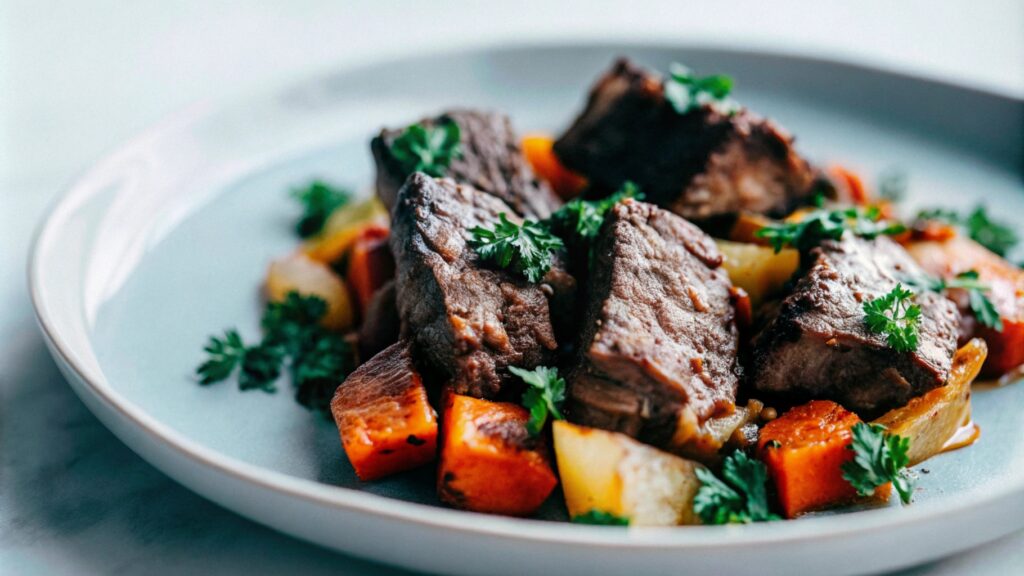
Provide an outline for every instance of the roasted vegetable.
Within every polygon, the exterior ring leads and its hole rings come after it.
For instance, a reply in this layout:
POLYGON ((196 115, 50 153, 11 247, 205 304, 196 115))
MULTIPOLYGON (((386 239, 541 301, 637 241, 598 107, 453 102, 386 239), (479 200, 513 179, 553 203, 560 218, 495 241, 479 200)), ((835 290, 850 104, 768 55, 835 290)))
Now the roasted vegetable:
POLYGON ((289 292, 296 292, 303 295, 312 295, 320 298, 327 304, 327 312, 320 322, 326 327, 335 330, 346 330, 354 324, 355 313, 346 284, 326 264, 313 260, 301 253, 297 253, 272 262, 268 270, 266 285, 267 296, 272 301, 283 301, 289 292))
POLYGON ((363 480, 372 480, 421 466, 435 460, 438 426, 436 413, 429 403, 422 380, 412 363, 407 343, 399 342, 387 348, 359 367, 339 386, 331 403, 331 410, 339 430, 344 449, 357 475, 363 480))
POLYGON ((387 227, 389 220, 389 216, 385 207, 375 196, 362 201, 348 204, 335 210, 329 216, 320 233, 305 243, 303 250, 310 258, 328 264, 336 262, 342 258, 355 240, 361 236, 368 225, 387 227))
POLYGON ((989 288, 985 293, 1001 319, 1002 331, 983 325, 979 322, 968 323, 965 318, 964 331, 969 336, 983 337, 988 346, 988 355, 981 372, 981 377, 998 377, 1024 363, 1024 271, 970 239, 960 236, 948 240, 912 242, 905 246, 912 257, 929 273, 945 279, 954 279, 963 272, 976 271, 978 276, 977 280, 989 288))
POLYGON ((732 283, 746 291, 750 298, 752 306, 756 307, 766 299, 780 292, 796 271, 799 265, 799 252, 791 248, 785 248, 777 253, 770 247, 755 244, 716 240, 718 247, 724 258, 723 268, 728 272, 732 283))
MULTIPOLYGON (((846 448, 852 441, 852 427, 861 421, 857 416, 831 401, 816 400, 792 409, 764 426, 760 433, 758 447, 760 457, 768 466, 769 474, 775 485, 781 509, 787 518, 792 518, 802 513, 851 502, 857 498, 857 492, 843 476, 842 465, 854 458, 854 453, 846 448)), ((876 490, 876 497, 887 498, 890 490, 889 485, 876 490)))
POLYGON ((564 200, 568 200, 577 196, 587 184, 585 178, 565 167, 554 153, 553 148, 553 140, 550 136, 542 134, 528 134, 522 140, 523 153, 534 172, 542 179, 548 183, 558 196, 564 200))
POLYGON ((455 507, 473 511, 520 516, 530 515, 545 501, 558 482, 550 465, 543 437, 530 437, 526 428, 530 413, 518 405, 490 401, 451 393, 447 393, 444 401, 443 436, 438 474, 438 491, 440 499, 455 507))
POLYGON ((971 384, 980 371, 987 354, 987 348, 983 340, 973 339, 957 351, 947 384, 911 400, 906 406, 892 410, 874 422, 885 427, 888 432, 910 439, 909 459, 911 467, 941 452, 950 439, 970 418, 970 406, 971 384))
POLYGON ((668 525, 695 524, 699 522, 693 510, 692 500, 699 486, 696 471, 701 465, 650 447, 622 434, 575 425, 565 421, 555 421, 553 428, 555 450, 567 506, 571 517, 600 513, 628 519, 632 525, 668 525))
POLYGON ((348 263, 345 274, 348 285, 352 290, 359 305, 361 317, 365 317, 368 308, 375 292, 394 277, 395 265, 388 243, 388 229, 378 225, 371 225, 364 228, 348 250, 348 263))

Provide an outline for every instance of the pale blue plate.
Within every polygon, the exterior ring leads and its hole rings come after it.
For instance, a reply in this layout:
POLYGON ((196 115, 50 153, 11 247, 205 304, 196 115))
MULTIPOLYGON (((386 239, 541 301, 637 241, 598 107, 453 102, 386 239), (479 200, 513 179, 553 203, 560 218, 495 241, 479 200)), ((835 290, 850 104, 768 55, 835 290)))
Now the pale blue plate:
MULTIPOLYGON (((421 569, 470 573, 681 573, 689 570, 854 573, 896 568, 953 553, 1024 526, 1024 385, 976 391, 973 408, 983 436, 974 447, 937 457, 924 464, 914 504, 765 525, 663 529, 610 529, 475 515, 437 507, 429 470, 366 485, 357 481, 345 459, 333 423, 310 414, 293 402, 286 384, 277 395, 239 392, 232 383, 200 388, 191 375, 207 335, 235 325, 247 336, 257 335, 261 281, 269 261, 296 248, 292 227, 298 213, 286 190, 315 176, 366 190, 373 179, 367 139, 383 125, 399 125, 452 105, 494 108, 510 113, 520 131, 558 131, 579 109, 587 87, 618 53, 661 69, 678 60, 702 72, 725 72, 737 78, 736 99, 799 134, 798 147, 818 162, 841 162, 869 176, 897 166, 910 176, 909 204, 966 208, 982 200, 1003 219, 1024 223, 1022 171, 1024 103, 1011 98, 835 63, 751 53, 674 47, 589 46, 500 49, 430 56, 320 77, 228 102, 198 104, 129 143, 84 176, 52 211, 37 239, 30 273, 37 314, 58 360, 78 394, 121 439, 169 475, 214 501, 280 530, 344 551, 421 569)), ((551 500, 542 517, 565 518, 558 500, 551 500)))

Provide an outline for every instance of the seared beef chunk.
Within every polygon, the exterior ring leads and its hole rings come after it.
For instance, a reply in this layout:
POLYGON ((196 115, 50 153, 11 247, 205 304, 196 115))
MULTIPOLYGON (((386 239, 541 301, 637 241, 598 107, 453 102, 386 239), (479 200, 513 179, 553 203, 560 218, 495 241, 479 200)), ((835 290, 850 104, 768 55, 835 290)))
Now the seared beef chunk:
POLYGON ((626 199, 609 212, 596 243, 586 311, 580 345, 580 363, 570 375, 570 418, 586 425, 623 432, 664 448, 680 447, 695 435, 697 426, 711 416, 731 410, 737 390, 739 367, 737 361, 738 336, 731 299, 731 282, 721 266, 722 258, 711 238, 682 218, 649 204, 626 199))
POLYGON ((918 325, 919 343, 917 351, 899 353, 888 346, 885 335, 869 331, 865 322, 864 303, 890 292, 899 283, 921 277, 922 271, 900 245, 885 237, 867 241, 848 234, 840 241, 827 241, 809 253, 810 267, 781 305, 777 315, 755 339, 752 380, 757 388, 764 391, 785 392, 798 397, 835 400, 847 408, 868 417, 904 404, 912 398, 943 384, 949 373, 957 339, 959 316, 955 306, 940 295, 927 290, 918 290, 914 301, 923 310, 918 325))
POLYGON ((393 214, 391 244, 396 260, 397 301, 403 336, 412 342, 418 362, 437 375, 449 380, 457 393, 493 399, 509 385, 518 390, 521 382, 506 369, 511 365, 528 369, 553 364, 557 344, 551 317, 551 307, 569 308, 575 289, 575 282, 557 262, 540 284, 531 283, 519 275, 485 266, 467 243, 469 230, 477 226, 492 227, 500 213, 507 213, 511 222, 520 223, 505 202, 450 179, 435 179, 417 172, 401 188, 393 214))
MULTIPOLYGON (((545 218, 561 204, 549 187, 535 176, 522 155, 518 137, 515 133, 507 116, 496 113, 457 109, 420 122, 427 127, 454 121, 460 128, 460 154, 450 162, 446 175, 461 184, 466 184, 502 200, 517 214, 524 217, 545 218)), ((370 142, 377 169, 376 185, 378 195, 389 209, 395 204, 399 188, 404 184, 408 175, 390 151, 391 145, 402 133, 404 129, 386 129, 370 142)))
POLYGON ((793 150, 792 139, 773 123, 743 109, 733 112, 709 104, 680 115, 664 97, 663 78, 621 59, 598 81, 582 114, 554 145, 554 151, 565 165, 587 177, 593 194, 605 195, 628 180, 635 182, 646 195, 644 199, 692 220, 700 222, 745 211, 775 215, 783 214, 810 198, 818 182, 816 172, 793 150))

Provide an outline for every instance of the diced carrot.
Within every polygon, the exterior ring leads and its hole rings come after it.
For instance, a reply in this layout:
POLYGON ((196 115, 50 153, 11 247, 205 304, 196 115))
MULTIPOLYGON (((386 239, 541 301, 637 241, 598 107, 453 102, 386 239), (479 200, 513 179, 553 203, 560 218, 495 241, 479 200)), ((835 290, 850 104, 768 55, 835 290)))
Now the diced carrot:
POLYGON ((388 243, 389 232, 387 228, 374 224, 365 227, 349 249, 346 279, 355 296, 364 318, 374 293, 394 277, 395 265, 388 243))
POLYGON ((969 238, 958 236, 942 241, 911 242, 907 246, 909 253, 930 274, 948 279, 969 270, 977 271, 981 282, 991 288, 986 294, 1001 317, 1004 329, 1000 332, 975 322, 974 330, 966 335, 984 338, 988 346, 989 354, 982 369, 981 377, 998 377, 1024 364, 1024 271, 969 238))
POLYGON ((547 498, 557 483, 542 437, 530 437, 526 429, 529 414, 523 407, 514 404, 494 402, 451 393, 445 397, 440 464, 438 474, 438 491, 441 499, 452 506, 473 511, 520 516, 532 514, 547 498))
POLYGON ((834 165, 829 168, 829 173, 840 186, 841 190, 847 200, 855 204, 865 206, 871 204, 871 196, 865 186, 860 176, 855 172, 841 165, 834 165))
POLYGON ((522 139, 522 147, 524 155, 536 174, 548 183, 556 193, 564 200, 568 200, 578 195, 586 185, 586 178, 570 170, 563 165, 553 151, 553 140, 550 136, 543 134, 529 134, 522 139))
POLYGON ((956 226, 949 223, 937 220, 926 220, 915 223, 911 231, 910 241, 943 241, 951 239, 958 235, 956 226))
MULTIPOLYGON (((858 416, 831 401, 817 400, 792 409, 764 426, 760 432, 758 448, 761 459, 767 464, 769 474, 775 485, 781 509, 787 518, 792 518, 802 513, 848 503, 857 498, 857 492, 843 476, 841 466, 855 456, 847 447, 852 441, 852 427, 861 421, 858 416)), ((875 497, 887 499, 892 486, 888 484, 875 490, 875 497)))
POLYGON ((778 222, 763 215, 743 212, 739 214, 729 234, 729 240, 734 242, 760 244, 766 246, 770 244, 766 239, 757 236, 757 232, 763 228, 778 222))
POLYGON ((436 413, 429 403, 426 390, 419 374, 413 366, 407 343, 399 342, 387 348, 359 367, 339 387, 330 406, 339 429, 343 447, 357 475, 364 481, 376 479, 424 465, 434 460, 436 456, 438 425, 436 413))

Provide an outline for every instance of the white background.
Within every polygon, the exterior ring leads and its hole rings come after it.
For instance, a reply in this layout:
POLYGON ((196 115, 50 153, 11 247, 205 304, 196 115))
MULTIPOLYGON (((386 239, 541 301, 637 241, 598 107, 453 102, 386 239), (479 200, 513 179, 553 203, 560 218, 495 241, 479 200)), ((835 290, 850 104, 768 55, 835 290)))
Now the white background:
MULTIPOLYGON (((623 2, 565 2, 522 0, 501 3, 384 1, 359 3, 308 0, 280 2, 0 1, 0 573, 224 572, 379 573, 382 568, 321 551, 256 526, 187 493, 130 453, 90 416, 63 383, 46 354, 31 317, 23 272, 32 230, 60 189, 104 152, 161 117, 196 100, 242 92, 262 84, 407 53, 469 45, 538 40, 605 39, 654 40, 761 48, 862 62, 1024 97, 1024 3, 1020 0, 938 0, 623 2)), ((928 574, 1011 573, 1024 567, 1024 534, 923 570, 928 574)))

